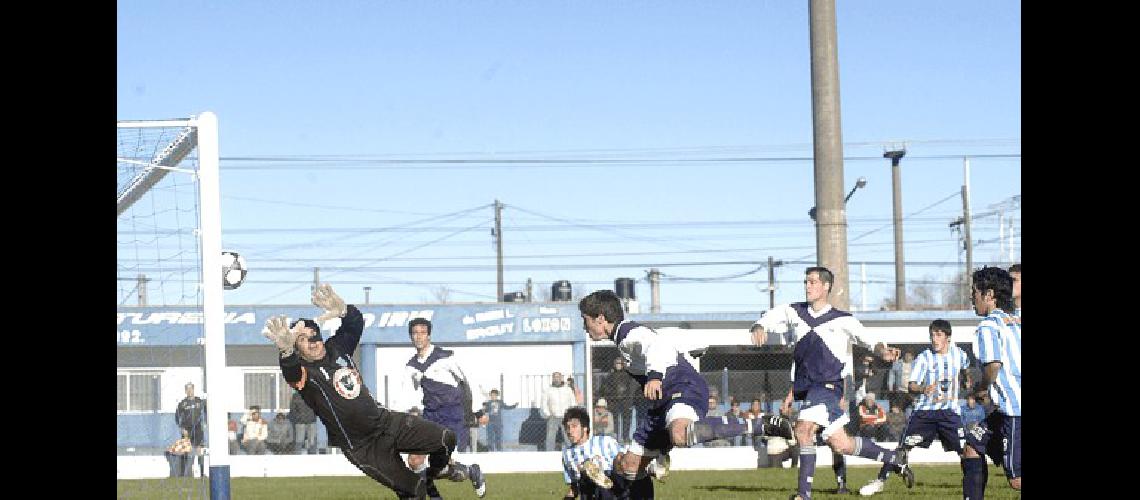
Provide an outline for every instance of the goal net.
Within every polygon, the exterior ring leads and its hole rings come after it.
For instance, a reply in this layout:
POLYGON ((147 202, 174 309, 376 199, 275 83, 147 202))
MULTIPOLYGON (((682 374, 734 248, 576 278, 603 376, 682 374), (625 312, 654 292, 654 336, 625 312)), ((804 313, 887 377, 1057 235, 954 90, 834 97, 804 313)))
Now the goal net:
POLYGON ((119 498, 207 497, 215 488, 223 488, 228 497, 228 461, 224 375, 225 354, 217 122, 212 112, 185 119, 117 122, 117 446, 119 498), (177 442, 186 432, 191 446, 177 442))

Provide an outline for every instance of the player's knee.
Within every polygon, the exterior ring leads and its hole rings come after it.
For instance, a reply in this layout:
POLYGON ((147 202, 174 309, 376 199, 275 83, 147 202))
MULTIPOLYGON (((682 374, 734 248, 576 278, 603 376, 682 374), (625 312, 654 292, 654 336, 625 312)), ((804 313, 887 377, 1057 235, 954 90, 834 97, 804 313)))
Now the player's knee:
POLYGON ((1021 477, 1016 477, 1018 478, 1011 478, 1009 479, 1009 483, 1012 488, 1016 490, 1021 490, 1021 477))
POLYGON ((670 434, 673 446, 678 447, 688 447, 687 425, 676 425, 671 427, 670 434))

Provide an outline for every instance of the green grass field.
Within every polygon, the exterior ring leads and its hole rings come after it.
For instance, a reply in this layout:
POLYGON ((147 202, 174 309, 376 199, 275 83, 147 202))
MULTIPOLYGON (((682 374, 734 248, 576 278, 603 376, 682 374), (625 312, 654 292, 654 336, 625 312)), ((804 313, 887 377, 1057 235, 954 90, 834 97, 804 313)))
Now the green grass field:
MULTIPOLYGON (((668 500, 677 499, 763 499, 786 500, 796 487, 797 469, 758 469, 738 471, 675 471, 663 482, 654 483, 657 498, 668 500)), ((395 499, 395 494, 367 477, 263 478, 232 478, 231 495, 234 500, 320 499, 395 499)), ((891 475, 884 491, 873 497, 881 499, 961 499, 961 472, 958 465, 932 466, 914 466, 916 477, 915 487, 908 490, 898 476, 891 475)), ((531 473, 527 474, 489 474, 487 499, 507 499, 516 500, 561 498, 566 489, 559 473, 531 473)), ((118 480, 118 498, 165 499, 208 498, 208 487, 202 479, 157 479, 153 480, 118 480)), ((986 499, 1017 499, 1021 495, 1010 488, 1000 468, 990 465, 986 499)), ((834 476, 829 466, 817 471, 814 499, 842 498, 832 493, 835 487, 834 476)), ((452 483, 444 481, 438 484, 442 495, 448 499, 477 499, 469 483, 452 483)), ((874 477, 877 467, 849 467, 848 474, 852 489, 856 490, 874 477)))

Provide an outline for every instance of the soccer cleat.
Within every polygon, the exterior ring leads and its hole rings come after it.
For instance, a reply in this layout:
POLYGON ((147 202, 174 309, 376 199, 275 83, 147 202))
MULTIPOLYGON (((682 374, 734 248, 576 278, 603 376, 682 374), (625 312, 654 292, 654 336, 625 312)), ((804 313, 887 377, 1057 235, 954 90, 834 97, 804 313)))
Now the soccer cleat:
POLYGON ((760 418, 762 424, 761 429, 754 429, 754 435, 775 436, 787 439, 794 439, 794 429, 791 420, 779 415, 774 414, 766 416, 760 418))
POLYGON ((804 500, 804 497, 803 497, 797 493, 793 493, 789 498, 789 500, 804 500))
POLYGON ((845 483, 840 483, 835 493, 838 494, 846 495, 851 493, 849 489, 847 487, 845 483))
POLYGON ((882 479, 876 478, 861 488, 860 487, 859 494, 862 496, 871 496, 884 490, 884 482, 882 479))
POLYGON ((900 478, 903 479, 908 489, 913 487, 915 479, 913 471, 909 466, 908 457, 908 448, 904 447, 901 447, 895 451, 897 452, 895 463, 899 470, 898 471, 900 478))
POLYGON ((597 485, 605 489, 609 489, 612 488, 613 484, 612 480, 607 476, 602 468, 593 459, 589 459, 581 463, 581 469, 586 475, 591 480, 597 485))
POLYGON ((654 467, 652 467, 650 471, 651 476, 660 481, 662 481, 668 475, 671 463, 671 459, 668 453, 664 453, 655 458, 653 463, 654 467))
POLYGON ((477 464, 471 464, 468 468, 469 475, 476 494, 480 498, 484 497, 486 493, 486 483, 485 478, 481 471, 481 467, 477 464))
POLYGON ((903 465, 901 470, 899 474, 904 481, 908 489, 913 488, 915 477, 912 469, 909 465, 903 465))

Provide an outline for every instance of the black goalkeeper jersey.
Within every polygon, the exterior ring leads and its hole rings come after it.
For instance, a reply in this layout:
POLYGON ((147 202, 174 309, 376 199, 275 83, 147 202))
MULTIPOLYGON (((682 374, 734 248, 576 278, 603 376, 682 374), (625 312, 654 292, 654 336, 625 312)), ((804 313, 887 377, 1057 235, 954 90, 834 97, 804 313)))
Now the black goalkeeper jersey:
POLYGON ((351 357, 359 343, 364 327, 363 316, 354 305, 347 305, 347 312, 335 334, 325 341, 326 355, 323 359, 314 363, 306 362, 296 353, 279 361, 286 381, 300 392, 305 402, 313 409, 328 431, 329 444, 350 450, 355 449, 386 427, 390 418, 386 410, 379 408, 370 392, 364 384, 360 373, 351 357))

